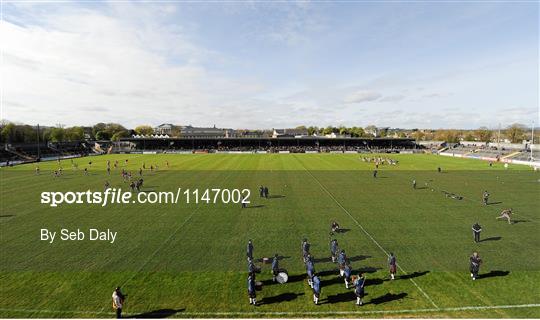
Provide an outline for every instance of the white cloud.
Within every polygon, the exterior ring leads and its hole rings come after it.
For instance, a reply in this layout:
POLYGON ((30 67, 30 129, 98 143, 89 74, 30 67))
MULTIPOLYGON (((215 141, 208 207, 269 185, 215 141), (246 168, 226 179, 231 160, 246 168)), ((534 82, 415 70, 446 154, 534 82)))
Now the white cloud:
MULTIPOLYGON (((61 12, 44 14, 37 10, 33 21, 11 23, 8 16, 3 24, 1 37, 4 54, 3 68, 4 80, 4 100, 13 102, 2 109, 2 117, 32 123, 50 124, 60 122, 68 124, 89 124, 99 121, 118 121, 130 126, 146 122, 158 123, 164 121, 183 123, 185 121, 202 122, 205 115, 193 116, 198 112, 212 108, 226 101, 242 99, 260 91, 262 87, 258 81, 229 78, 209 71, 204 65, 204 59, 218 60, 217 54, 195 45, 176 26, 174 30, 158 23, 159 15, 147 14, 148 6, 128 7, 120 14, 121 8, 114 8, 107 14, 86 9, 64 8, 61 12), (143 25, 138 23, 140 17, 136 13, 145 15, 143 25), (96 112, 93 116, 88 115, 90 111, 96 112), (30 112, 37 109, 42 112, 30 112)), ((171 10, 166 8, 164 15, 171 10)))
POLYGON ((381 98, 383 96, 379 93, 374 91, 366 90, 360 90, 355 92, 354 92, 345 97, 344 102, 348 104, 359 103, 374 101, 375 101, 381 98))

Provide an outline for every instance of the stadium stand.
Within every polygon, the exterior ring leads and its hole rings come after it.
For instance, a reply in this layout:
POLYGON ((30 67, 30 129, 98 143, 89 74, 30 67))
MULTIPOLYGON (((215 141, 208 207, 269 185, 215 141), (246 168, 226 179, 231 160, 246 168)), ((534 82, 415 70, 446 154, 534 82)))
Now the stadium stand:
POLYGON ((72 157, 85 156, 95 152, 92 149, 87 142, 75 141, 74 142, 42 143, 35 143, 5 144, 0 154, 0 165, 6 165, 27 162, 43 161, 65 157, 72 157))
POLYGON ((143 151, 170 152, 180 151, 187 152, 250 152, 263 151, 271 153, 287 151, 293 153, 318 152, 370 152, 397 153, 406 150, 413 150, 420 147, 414 143, 414 139, 398 139, 376 138, 371 139, 355 138, 323 138, 311 137, 295 138, 291 137, 281 138, 226 138, 222 139, 216 138, 211 139, 169 138, 160 139, 152 138, 132 138, 124 138, 119 142, 115 144, 114 150, 121 152, 139 152, 143 151))

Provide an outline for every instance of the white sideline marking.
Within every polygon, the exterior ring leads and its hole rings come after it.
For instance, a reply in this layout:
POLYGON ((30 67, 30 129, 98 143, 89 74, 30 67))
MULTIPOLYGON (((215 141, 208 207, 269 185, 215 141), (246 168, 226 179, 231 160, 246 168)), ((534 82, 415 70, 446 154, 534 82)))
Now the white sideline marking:
MULTIPOLYGON (((386 310, 346 311, 314 311, 296 312, 292 311, 276 312, 255 311, 223 312, 178 312, 178 315, 217 315, 276 315, 316 315, 361 314, 388 314, 411 313, 447 312, 456 311, 503 309, 532 308, 540 307, 540 303, 535 303, 533 304, 505 305, 485 306, 474 306, 454 307, 436 308, 414 309, 386 310)), ((113 312, 101 311, 59 310, 41 309, 14 309, 0 308, 0 312, 33 313, 52 313, 75 314, 113 314, 113 312)), ((147 312, 131 312, 129 313, 125 313, 126 316, 133 316, 138 314, 142 314, 147 312)))
MULTIPOLYGON (((384 252, 387 257, 389 254, 373 237, 370 233, 366 231, 364 227, 354 218, 346 208, 341 205, 341 204, 328 190, 303 164, 304 168, 310 175, 319 185, 332 199, 356 224, 372 241, 375 244, 384 252)), ((411 278, 408 278, 427 299, 435 308, 439 309, 438 305, 434 302, 428 294, 411 278)), ((408 274, 401 266, 399 263, 397 266, 403 273, 408 274)))

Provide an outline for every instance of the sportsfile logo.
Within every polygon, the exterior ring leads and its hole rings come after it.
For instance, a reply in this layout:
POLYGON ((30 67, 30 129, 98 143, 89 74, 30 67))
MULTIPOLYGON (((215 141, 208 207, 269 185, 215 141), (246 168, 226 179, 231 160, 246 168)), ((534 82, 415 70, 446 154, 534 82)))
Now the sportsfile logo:
POLYGON ((246 205, 250 203, 249 198, 251 194, 250 189, 224 189, 216 188, 200 190, 198 189, 186 189, 178 188, 176 192, 168 191, 134 192, 113 188, 109 188, 102 192, 89 190, 85 191, 72 191, 64 192, 46 191, 41 193, 41 204, 45 204, 51 207, 57 207, 63 204, 96 204, 104 207, 110 204, 173 204, 184 203, 188 204, 192 203, 199 204, 239 204, 246 205))

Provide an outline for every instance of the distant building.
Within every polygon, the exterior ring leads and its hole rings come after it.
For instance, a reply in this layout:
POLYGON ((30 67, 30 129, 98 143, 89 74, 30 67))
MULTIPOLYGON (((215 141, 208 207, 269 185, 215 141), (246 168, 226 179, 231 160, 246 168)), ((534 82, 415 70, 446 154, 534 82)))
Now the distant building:
POLYGON ((371 135, 374 137, 382 137, 387 136, 387 134, 390 128, 388 127, 379 127, 369 126, 364 129, 366 133, 371 135))
POLYGON ((165 123, 158 126, 154 127, 154 134, 163 135, 171 135, 173 130, 176 127, 172 124, 165 124, 165 123))
POLYGON ((324 135, 324 137, 329 138, 348 138, 352 137, 350 135, 342 134, 338 134, 334 132, 332 132, 329 134, 324 135))
POLYGON ((234 137, 239 138, 267 138, 272 136, 272 132, 271 132, 264 130, 256 130, 241 129, 237 130, 234 130, 234 134, 233 132, 234 137))
POLYGON ((234 136, 234 130, 230 129, 226 129, 218 128, 214 125, 213 127, 194 127, 190 125, 189 126, 185 126, 181 128, 180 133, 182 138, 226 138, 234 136))
POLYGON ((296 128, 292 129, 273 129, 273 131, 272 138, 287 137, 301 137, 308 136, 308 132, 307 129, 299 129, 296 128))

